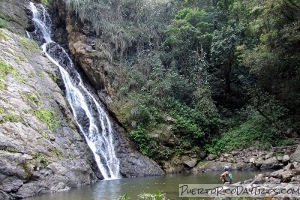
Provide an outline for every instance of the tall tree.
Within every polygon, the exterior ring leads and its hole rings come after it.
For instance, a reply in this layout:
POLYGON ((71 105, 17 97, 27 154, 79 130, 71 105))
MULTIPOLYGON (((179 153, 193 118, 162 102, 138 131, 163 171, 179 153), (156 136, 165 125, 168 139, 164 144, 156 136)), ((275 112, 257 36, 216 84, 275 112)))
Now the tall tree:
POLYGON ((272 1, 252 1, 257 3, 261 3, 262 6, 258 7, 252 7, 252 11, 254 16, 251 26, 253 33, 257 38, 257 44, 255 48, 251 48, 245 55, 245 63, 258 77, 259 85, 262 89, 275 95, 289 106, 294 108, 300 106, 299 94, 300 90, 298 86, 300 83, 300 36, 300 2, 296 0, 274 0, 272 1))

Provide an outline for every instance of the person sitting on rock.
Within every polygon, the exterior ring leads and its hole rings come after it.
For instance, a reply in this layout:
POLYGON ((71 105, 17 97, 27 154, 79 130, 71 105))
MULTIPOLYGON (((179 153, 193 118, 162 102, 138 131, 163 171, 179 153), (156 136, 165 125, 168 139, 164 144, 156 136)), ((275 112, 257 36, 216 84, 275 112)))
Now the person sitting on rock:
POLYGON ((224 168, 224 172, 221 174, 220 179, 221 179, 223 183, 230 183, 231 185, 232 181, 232 174, 230 172, 230 168, 229 166, 225 166, 224 168))

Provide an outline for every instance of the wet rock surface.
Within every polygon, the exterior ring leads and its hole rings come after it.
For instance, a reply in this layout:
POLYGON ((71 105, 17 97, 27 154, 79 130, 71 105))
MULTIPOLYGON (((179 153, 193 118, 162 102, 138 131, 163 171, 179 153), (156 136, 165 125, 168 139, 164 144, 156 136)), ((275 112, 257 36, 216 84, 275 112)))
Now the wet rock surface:
MULTIPOLYGON (((6 67, 6 73, 1 81, 2 85, 0 92, 0 192, 1 199, 18 198, 24 198, 40 194, 68 190, 69 188, 91 183, 102 177, 97 173, 97 169, 90 152, 80 134, 74 124, 73 117, 63 96, 63 93, 55 82, 57 75, 57 70, 42 54, 36 43, 22 35, 15 34, 5 29, 0 29, 1 33, 0 44, 1 51, 0 55, 1 67, 6 67)), ((23 9, 18 12, 24 12, 23 9)))

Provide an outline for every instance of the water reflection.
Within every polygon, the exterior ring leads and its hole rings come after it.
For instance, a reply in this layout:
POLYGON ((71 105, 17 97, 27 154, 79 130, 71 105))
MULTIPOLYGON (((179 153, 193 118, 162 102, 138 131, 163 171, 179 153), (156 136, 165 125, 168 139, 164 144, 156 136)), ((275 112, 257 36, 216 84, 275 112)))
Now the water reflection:
MULTIPOLYGON (((85 186, 65 192, 44 195, 32 198, 26 200, 112 200, 117 198, 122 195, 126 194, 133 200, 138 199, 138 195, 144 193, 155 193, 161 191, 166 194, 167 198, 174 200, 180 199, 178 196, 179 184, 210 184, 221 183, 219 177, 221 172, 210 172, 197 175, 191 175, 177 174, 164 176, 154 177, 132 178, 109 180, 103 180, 89 186, 85 186)), ((245 172, 237 172, 233 171, 234 182, 236 182, 252 178, 259 172, 253 172, 249 171, 245 172)))
POLYGON ((116 179, 112 180, 104 180, 100 181, 92 186, 92 199, 113 199, 119 197, 121 193, 122 189, 123 182, 122 180, 124 179, 116 179))

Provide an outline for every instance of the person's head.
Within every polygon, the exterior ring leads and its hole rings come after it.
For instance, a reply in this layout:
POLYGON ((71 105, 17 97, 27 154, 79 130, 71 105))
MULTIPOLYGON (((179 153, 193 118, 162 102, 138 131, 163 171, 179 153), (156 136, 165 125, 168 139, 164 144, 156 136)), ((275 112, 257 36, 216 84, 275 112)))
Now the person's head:
POLYGON ((224 171, 230 171, 230 167, 229 166, 225 166, 224 169, 224 171))

